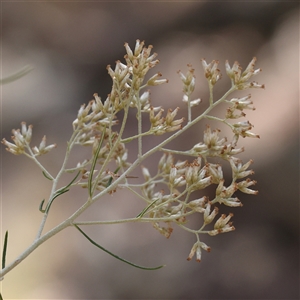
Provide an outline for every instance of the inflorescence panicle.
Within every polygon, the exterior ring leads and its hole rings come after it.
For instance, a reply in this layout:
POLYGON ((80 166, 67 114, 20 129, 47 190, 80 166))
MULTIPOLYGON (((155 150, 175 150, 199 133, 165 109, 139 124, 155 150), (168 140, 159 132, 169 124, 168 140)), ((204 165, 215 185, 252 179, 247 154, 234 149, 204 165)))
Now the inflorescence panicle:
MULTIPOLYGON (((196 81, 193 66, 187 65, 187 73, 178 72, 183 85, 182 89, 183 93, 182 100, 187 106, 186 116, 177 118, 179 107, 164 109, 160 106, 153 106, 150 97, 150 88, 169 82, 158 72, 148 79, 147 72, 159 63, 156 52, 152 54, 152 46, 145 47, 144 41, 137 40, 134 50, 125 42, 125 63, 117 60, 114 69, 108 64, 107 71, 112 80, 112 88, 106 99, 102 100, 95 92, 93 100, 81 106, 73 123, 73 133, 68 143, 64 164, 56 177, 52 177, 36 158, 55 148, 56 144, 46 145, 45 135, 39 146, 30 147, 32 132, 32 125, 27 126, 25 122, 21 122, 21 129, 13 130, 12 143, 3 138, 2 142, 8 151, 15 155, 24 154, 33 159, 42 170, 45 176, 53 181, 53 187, 48 202, 47 211, 40 209, 44 214, 43 222, 38 232, 42 233, 52 203, 54 199, 74 186, 80 186, 88 190, 85 204, 64 222, 61 227, 75 226, 79 230, 78 225, 105 224, 109 221, 94 221, 78 222, 77 218, 91 205, 106 194, 118 193, 119 188, 125 188, 137 195, 144 203, 144 209, 139 213, 132 206, 133 222, 150 222, 160 233, 169 239, 175 225, 195 235, 196 240, 187 259, 191 260, 196 254, 196 261, 201 261, 201 250, 210 251, 210 247, 199 239, 206 234, 211 236, 235 230, 231 220, 234 214, 217 216, 222 209, 222 205, 233 207, 243 206, 236 194, 238 192, 255 195, 258 191, 251 189, 257 182, 249 178, 254 172, 248 169, 253 161, 243 162, 236 156, 245 150, 243 146, 238 146, 239 138, 259 138, 258 134, 252 132, 253 125, 246 118, 245 110, 255 110, 250 94, 240 97, 229 98, 233 92, 253 88, 264 88, 264 85, 251 81, 252 77, 260 73, 262 69, 255 69, 256 58, 253 58, 245 70, 236 62, 231 67, 228 61, 225 62, 226 73, 232 84, 222 98, 214 99, 212 91, 222 77, 218 61, 214 60, 209 63, 202 59, 202 64, 210 92, 209 104, 204 113, 197 116, 194 107, 203 103, 199 97, 194 97, 196 81), (168 144, 191 127, 206 119, 231 129, 231 135, 223 137, 220 129, 207 125, 201 138, 195 135, 193 146, 183 151, 165 148, 168 144), (84 159, 71 169, 65 169, 74 145, 91 147, 90 158, 84 159), (129 120, 129 110, 135 111, 138 134, 126 137, 126 125, 129 120), (64 188, 58 189, 57 185, 62 173, 79 172, 80 177, 75 176, 72 182, 64 188), (162 152, 161 158, 157 162, 157 171, 152 175, 146 164, 146 158, 157 152, 162 152), (128 143, 138 139, 138 155, 136 160, 128 161, 128 143), (133 171, 141 164, 143 183, 133 184, 130 178, 135 177, 133 171), (221 103, 228 104, 221 119, 212 114, 214 108, 221 103), (144 136, 153 136, 151 149, 144 153, 143 149, 144 136), (197 215, 199 228, 189 228, 189 218, 193 215, 197 215), (224 178, 223 168, 225 164, 231 168, 231 178, 224 178), (154 136, 168 134, 165 140, 158 142, 154 136), (207 187, 212 187, 214 191, 213 196, 207 192, 207 187), (145 119, 142 115, 148 115, 149 122, 145 125, 145 119), (186 157, 186 161, 178 159, 178 155, 186 157), (122 120, 118 119, 120 111, 123 111, 122 120)), ((114 221, 118 223, 128 222, 128 219, 114 221)))

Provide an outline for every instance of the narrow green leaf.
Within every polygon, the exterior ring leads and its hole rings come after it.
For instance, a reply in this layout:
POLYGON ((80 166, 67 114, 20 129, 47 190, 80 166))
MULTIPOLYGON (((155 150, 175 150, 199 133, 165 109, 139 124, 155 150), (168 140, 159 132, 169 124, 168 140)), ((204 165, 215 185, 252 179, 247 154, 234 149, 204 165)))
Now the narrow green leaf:
POLYGON ((55 192, 57 193, 65 192, 65 190, 69 190, 68 188, 73 184, 78 177, 81 171, 79 170, 75 177, 73 179, 69 184, 64 187, 63 187, 60 189, 55 192))
POLYGON ((69 189, 65 190, 64 190, 57 192, 56 193, 51 200, 50 200, 45 209, 45 212, 48 213, 53 202, 57 197, 69 191, 69 189))
POLYGON ((6 268, 5 267, 6 259, 7 248, 8 242, 8 231, 6 231, 4 239, 3 251, 2 256, 2 269, 6 268))
POLYGON ((3 300, 1 293, 0 294, 0 300, 3 300))
POLYGON ((151 203, 145 208, 135 217, 140 218, 152 207, 150 206, 152 206, 160 199, 157 199, 155 200, 151 203))
POLYGON ((165 266, 163 265, 155 267, 146 267, 135 264, 114 254, 108 250, 98 244, 93 240, 85 233, 75 224, 73 225, 88 239, 91 243, 105 252, 109 254, 117 259, 130 265, 137 268, 145 270, 156 270, 161 268, 165 266))
POLYGON ((48 213, 53 202, 57 197, 69 191, 69 188, 72 184, 78 177, 81 171, 79 170, 78 172, 71 182, 67 185, 63 187, 56 191, 54 195, 50 201, 48 203, 45 209, 46 210, 41 210, 42 206, 44 202, 43 203, 44 199, 40 205, 40 211, 44 213, 44 212, 48 213))
POLYGON ((45 213, 45 209, 44 211, 43 206, 44 205, 45 199, 43 199, 40 204, 39 209, 40 212, 45 213))
POLYGON ((52 181, 53 179, 47 175, 45 171, 42 171, 42 173, 44 176, 45 177, 49 180, 52 181))
POLYGON ((104 131, 101 136, 101 139, 98 146, 92 162, 89 176, 88 181, 88 186, 89 196, 92 197, 92 192, 93 194, 92 187, 92 183, 93 175, 97 161, 100 150, 102 146, 105 134, 106 128, 105 126, 104 131))

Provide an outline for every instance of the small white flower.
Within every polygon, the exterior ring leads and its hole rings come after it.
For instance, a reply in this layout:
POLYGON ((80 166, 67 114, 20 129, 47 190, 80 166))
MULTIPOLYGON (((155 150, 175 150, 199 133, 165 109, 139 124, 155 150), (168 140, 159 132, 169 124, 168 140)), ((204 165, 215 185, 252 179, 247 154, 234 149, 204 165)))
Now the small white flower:
POLYGON ((39 156, 47 153, 53 149, 56 148, 56 144, 53 144, 46 146, 46 137, 45 135, 42 139, 41 143, 40 143, 39 147, 36 146, 32 148, 32 149, 35 154, 35 155, 39 156))
POLYGON ((196 253, 196 261, 199 262, 201 261, 201 248, 208 252, 212 251, 211 250, 211 248, 204 243, 199 241, 197 241, 193 246, 189 255, 187 259, 189 262, 196 253))
POLYGON ((206 206, 203 217, 204 219, 204 224, 208 224, 212 222, 215 217, 218 213, 218 208, 216 207, 215 206, 213 210, 212 211, 211 213, 211 205, 209 201, 206 205, 206 206))
POLYGON ((149 86, 153 86, 160 85, 166 83, 168 83, 168 80, 166 79, 159 79, 162 75, 161 73, 157 73, 151 77, 147 82, 148 87, 149 86))

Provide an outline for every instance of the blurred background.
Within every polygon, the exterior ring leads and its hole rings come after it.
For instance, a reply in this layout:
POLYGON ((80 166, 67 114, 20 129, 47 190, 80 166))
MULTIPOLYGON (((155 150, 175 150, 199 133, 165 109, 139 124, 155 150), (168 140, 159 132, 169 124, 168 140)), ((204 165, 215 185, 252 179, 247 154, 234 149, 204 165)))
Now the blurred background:
MULTIPOLYGON (((136 39, 145 40, 146 45, 152 44, 161 62, 152 72, 160 71, 170 83, 151 89, 152 105, 162 105, 167 108, 180 106, 183 116, 182 87, 177 71, 186 72, 188 62, 196 69, 196 83, 195 98, 201 97, 204 101, 194 113, 203 111, 207 104, 208 90, 200 59, 219 60, 223 78, 215 87, 215 97, 221 96, 230 84, 223 69, 226 58, 231 64, 236 60, 245 68, 254 55, 258 58, 257 66, 264 70, 255 80, 266 85, 266 89, 246 91, 238 96, 251 94, 257 111, 247 113, 250 122, 255 125, 254 132, 260 134, 260 139, 243 139, 240 144, 247 149, 241 157, 245 162, 252 157, 259 192, 257 196, 239 195, 245 206, 229 210, 235 214, 233 220, 237 231, 214 237, 204 237, 203 241, 213 248, 211 253, 203 253, 201 263, 186 260, 195 238, 177 227, 168 241, 148 224, 115 225, 84 228, 97 242, 122 257, 142 265, 152 266, 167 264, 165 268, 155 271, 145 271, 133 268, 109 256, 92 245, 72 228, 63 231, 36 250, 1 282, 3 299, 299 299, 299 3, 282 1, 254 2, 197 1, 165 2, 68 2, 33 2, 1 2, 1 78, 6 77, 28 64, 35 69, 20 80, 1 86, 1 114, 2 138, 10 139, 11 128, 19 128, 21 120, 34 125, 33 144, 38 144, 45 133, 48 143, 57 143, 59 147, 40 160, 54 173, 58 170, 62 162, 67 140, 72 132, 72 123, 81 104, 90 101, 94 92, 105 99, 111 88, 111 82, 106 70, 106 64, 114 65, 116 60, 122 60, 125 53, 124 41, 134 47, 136 39)), ((35 165, 25 157, 11 155, 1 146, 1 224, 2 244, 4 232, 9 229, 8 263, 34 240, 41 218, 38 207, 42 199, 48 197, 50 185, 35 165)), ((125 192, 121 191, 100 201, 80 219, 113 219, 134 216, 140 210, 139 201, 125 192)), ((56 201, 52 208, 46 229, 56 225, 83 203, 85 195, 78 190, 56 201)), ((205 121, 172 146, 179 148, 202 138, 205 121)), ((150 147, 156 140, 149 140, 146 147, 150 147)))

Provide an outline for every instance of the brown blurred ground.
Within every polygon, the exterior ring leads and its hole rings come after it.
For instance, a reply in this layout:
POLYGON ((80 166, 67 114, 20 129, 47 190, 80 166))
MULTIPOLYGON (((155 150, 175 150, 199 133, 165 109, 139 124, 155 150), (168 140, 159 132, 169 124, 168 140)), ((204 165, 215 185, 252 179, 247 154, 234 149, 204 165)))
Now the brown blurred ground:
MULTIPOLYGON (((258 58, 257 66, 264 70, 255 80, 266 85, 266 90, 251 91, 257 111, 248 114, 250 121, 255 125, 254 132, 261 134, 261 140, 242 140, 247 150, 243 158, 254 158, 255 178, 258 182, 259 196, 241 198, 245 206, 233 210, 236 232, 204 239, 212 248, 211 254, 203 253, 203 260, 200 264, 185 261, 193 242, 193 237, 176 228, 170 240, 166 240, 148 224, 121 226, 95 227, 86 229, 100 244, 118 254, 143 265, 168 264, 163 270, 149 272, 131 268, 99 251, 70 228, 42 246, 5 278, 2 285, 4 299, 299 299, 299 3, 279 2, 95 2, 3 2, 1 15, 2 31, 2 77, 28 64, 36 68, 30 74, 16 82, 1 87, 2 137, 9 138, 11 129, 18 127, 21 120, 33 125, 36 144, 45 133, 50 143, 55 141, 60 147, 43 160, 53 172, 59 168, 64 152, 66 139, 70 136, 72 122, 80 105, 90 100, 96 91, 103 99, 110 90, 110 82, 105 66, 123 58, 125 41, 133 46, 137 37, 153 45, 161 61, 156 69, 170 80, 169 84, 152 90, 153 103, 171 107, 181 106, 181 84, 176 71, 180 69, 185 72, 187 62, 195 66, 197 78, 195 96, 207 100, 207 88, 202 73, 201 58, 218 59, 223 72, 225 58, 232 63, 237 60, 245 67, 254 55, 258 58)), ((10 233, 8 262, 17 256, 33 239, 41 218, 38 208, 40 201, 47 196, 49 186, 36 167, 24 157, 12 156, 1 147, 2 171, 1 210, 1 234, 8 229, 10 233)), ((139 202, 123 192, 106 199, 95 208, 86 214, 86 218, 119 218, 136 213, 132 205, 139 202)), ((78 206, 83 200, 74 193, 54 205, 49 224, 55 225, 72 211, 72 205, 78 206)), ((221 95, 228 83, 225 74, 216 89, 216 96, 221 95)), ((187 138, 201 137, 202 127, 194 130, 187 138)))

